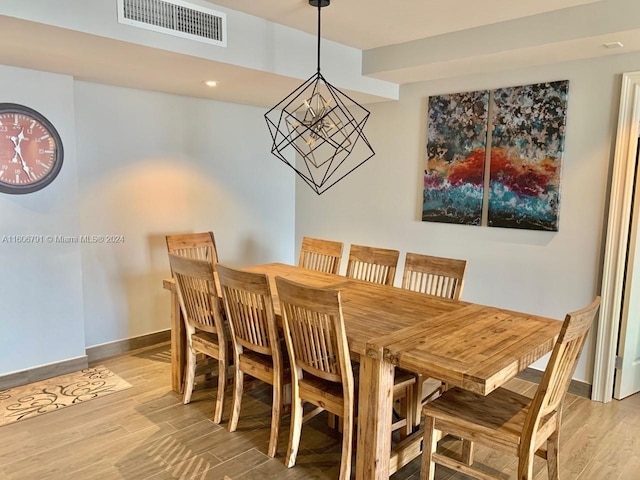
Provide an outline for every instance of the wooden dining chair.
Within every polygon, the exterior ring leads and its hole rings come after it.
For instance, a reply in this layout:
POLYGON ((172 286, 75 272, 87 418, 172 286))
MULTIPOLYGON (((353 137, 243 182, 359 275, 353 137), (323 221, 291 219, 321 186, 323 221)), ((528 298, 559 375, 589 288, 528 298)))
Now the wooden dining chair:
POLYGON ((183 403, 187 405, 190 401, 195 380, 196 354, 199 352, 218 360, 218 387, 214 419, 214 423, 220 423, 222 418, 223 405, 227 375, 228 359, 228 342, 223 320, 222 312, 215 283, 212 263, 207 260, 199 260, 169 253, 169 260, 176 283, 176 289, 185 324, 187 343, 187 362, 185 370, 185 383, 183 395, 183 403))
POLYGON ((411 253, 406 253, 402 284, 402 288, 439 297, 459 300, 462 293, 467 262, 463 260, 454 259, 411 253))
MULTIPOLYGON (((351 245, 349 255, 346 276, 352 278, 382 285, 392 286, 394 282, 400 251, 357 245, 351 245)), ((416 421, 415 416, 421 406, 415 404, 417 395, 414 391, 418 379, 413 375, 397 368, 394 380, 394 400, 400 404, 400 417, 392 422, 392 431, 401 430, 400 438, 410 435, 416 421)))
POLYGON ((301 436, 302 423, 324 410, 341 417, 343 421, 343 435, 341 465, 339 479, 346 480, 350 479, 353 435, 354 403, 354 381, 341 306, 340 294, 338 290, 317 288, 299 284, 276 276, 276 282, 285 334, 285 340, 291 363, 292 383, 292 409, 289 442, 285 463, 289 468, 295 464, 301 436), (303 416, 303 402, 314 404, 317 408, 303 416))
MULTIPOLYGON (((467 262, 463 260, 446 258, 413 253, 406 253, 402 284, 402 288, 433 296, 441 297, 459 301, 462 293, 467 262)), ((447 389, 446 383, 433 381, 417 374, 416 379, 418 385, 414 392, 416 409, 414 421, 417 427, 421 422, 421 413, 422 405, 447 389), (427 395, 422 391, 427 389, 427 395)))
POLYGON ((299 266, 304 268, 327 273, 338 274, 342 256, 343 248, 343 243, 339 242, 306 237, 303 237, 299 261, 299 266))
POLYGON ((599 307, 601 297, 597 297, 588 307, 567 315, 538 388, 532 399, 500 387, 485 397, 459 388, 452 388, 437 399, 426 404, 423 410, 425 420, 421 480, 434 480, 435 463, 443 465, 475 478, 484 480, 503 477, 495 477, 473 468, 473 449, 467 456, 466 463, 436 452, 438 437, 442 434, 449 433, 466 440, 476 442, 500 451, 516 455, 518 459, 518 480, 533 480, 533 457, 537 455, 547 460, 548 479, 558 480, 559 464, 558 457, 562 404, 587 335, 599 307))
POLYGON ((358 245, 351 245, 348 260, 346 277, 367 281, 373 283, 392 286, 394 282, 399 256, 399 251, 358 245))
POLYGON ((166 241, 169 254, 173 254, 196 259, 209 261, 214 265, 218 263, 218 255, 213 232, 208 232, 166 235, 166 241))
POLYGON ((277 450, 278 436, 284 400, 284 387, 291 384, 290 369, 286 370, 280 341, 283 337, 278 334, 268 275, 242 271, 218 264, 217 271, 224 305, 233 343, 235 379, 231 412, 228 428, 233 433, 237 427, 241 407, 244 373, 248 374, 273 386, 271 430, 268 452, 268 456, 275 457, 277 450))
MULTIPOLYGON (((214 268, 218 262, 218 255, 214 235, 212 231, 207 232, 167 235, 166 238, 168 253, 211 262, 214 268)), ((210 371, 210 367, 207 363, 207 357, 202 354, 197 357, 198 368, 202 367, 206 373, 207 379, 213 378, 213 372, 210 371)))

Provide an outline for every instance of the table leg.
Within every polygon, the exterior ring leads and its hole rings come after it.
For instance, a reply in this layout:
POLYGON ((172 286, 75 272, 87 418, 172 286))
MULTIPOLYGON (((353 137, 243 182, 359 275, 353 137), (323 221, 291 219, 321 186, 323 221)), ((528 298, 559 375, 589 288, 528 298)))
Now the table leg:
POLYGON ((367 356, 362 356, 360 361, 358 413, 358 434, 356 454, 356 478, 360 480, 388 480, 389 476, 390 450, 391 446, 391 423, 392 415, 394 367, 391 363, 367 356))
POLYGON ((183 320, 177 293, 174 287, 171 291, 171 367, 172 389, 178 393, 182 393, 183 387, 183 379, 185 367, 186 334, 183 320))

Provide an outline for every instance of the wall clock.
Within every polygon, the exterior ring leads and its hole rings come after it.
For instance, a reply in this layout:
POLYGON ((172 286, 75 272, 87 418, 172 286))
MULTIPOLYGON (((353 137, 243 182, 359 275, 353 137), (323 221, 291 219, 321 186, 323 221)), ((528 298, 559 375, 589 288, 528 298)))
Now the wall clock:
POLYGON ((63 162, 63 146, 59 135, 54 126, 43 115, 32 109, 21 105, 9 103, 0 103, 0 192, 14 194, 22 194, 34 192, 43 188, 51 183, 59 173, 63 162))

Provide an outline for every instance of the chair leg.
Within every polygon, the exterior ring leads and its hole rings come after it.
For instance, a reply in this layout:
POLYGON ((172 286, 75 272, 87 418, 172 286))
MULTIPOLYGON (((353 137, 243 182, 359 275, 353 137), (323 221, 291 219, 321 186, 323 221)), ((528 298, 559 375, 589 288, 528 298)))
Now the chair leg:
POLYGON ((282 413, 287 414, 291 413, 292 403, 292 383, 288 383, 282 386, 282 413))
POLYGON ((471 440, 463 439, 462 452, 462 461, 470 466, 473 464, 474 448, 474 444, 471 440))
POLYGON ((215 411, 214 416, 214 423, 218 424, 222 421, 223 405, 224 401, 225 391, 227 376, 227 362, 220 359, 218 361, 219 366, 218 371, 218 387, 216 403, 215 411))
POLYGON ((433 417, 425 416, 424 421, 424 427, 423 448, 420 480, 434 480, 435 472, 435 464, 433 461, 433 454, 436 450, 439 436, 435 430, 435 420, 433 417))
POLYGON ((190 403, 195 381, 196 359, 196 354, 192 347, 188 344, 187 361, 185 368, 185 383, 183 387, 183 404, 187 404, 190 403))
POLYGON ((339 480, 349 480, 351 472, 351 465, 353 445, 353 419, 351 414, 347 413, 344 417, 341 417, 343 425, 343 433, 342 450, 340 471, 339 480))
POLYGON ((548 476, 549 480, 559 480, 559 430, 557 430, 547 439, 547 462, 548 476))
POLYGON ((291 383, 287 383, 283 388, 283 403, 284 405, 288 405, 290 409, 290 407, 292 402, 292 385, 291 383))
POLYGON ((271 457, 275 457, 277 452, 278 440, 282 411, 282 388, 283 388, 281 379, 276 378, 273 385, 272 417, 270 439, 267 453, 271 457))
POLYGON ((205 374, 205 381, 209 381, 213 380, 214 376, 213 372, 210 368, 210 364, 211 358, 206 355, 202 355, 204 357, 202 361, 204 364, 206 369, 205 374))
POLYGON ((338 417, 334 414, 330 412, 328 412, 327 419, 327 424, 328 428, 336 430, 337 428, 338 430, 338 423, 337 421, 338 417))
POLYGON ((289 443, 285 461, 285 465, 289 468, 295 465, 296 458, 299 446, 302 426, 303 409, 302 400, 300 399, 298 390, 295 386, 292 391, 292 407, 289 443))
POLYGON ((404 439, 412 433, 414 420, 413 419, 415 413, 415 409, 412 403, 413 401, 413 391, 411 385, 405 389, 404 395, 399 400, 398 415, 405 420, 405 425, 400 428, 399 435, 401 440, 404 439))
POLYGON ((405 436, 410 436, 412 433, 416 422, 415 417, 417 412, 420 407, 420 404, 417 405, 413 403, 416 399, 415 390, 419 389, 418 385, 409 385, 407 388, 406 396, 403 400, 405 404, 404 408, 405 412, 406 423, 405 432, 405 436))
POLYGON ((414 427, 419 428, 421 423, 422 403, 423 385, 425 380, 423 375, 416 375, 416 384, 413 388, 413 398, 414 406, 413 419, 414 427))
POLYGON ((533 449, 527 452, 523 452, 519 455, 518 464, 518 480, 533 480, 533 467, 535 454, 533 449))
POLYGON ((234 386, 232 404, 228 428, 229 432, 233 432, 236 431, 240 413, 243 391, 243 386, 244 374, 238 367, 238 363, 236 358, 236 362, 234 374, 234 386))

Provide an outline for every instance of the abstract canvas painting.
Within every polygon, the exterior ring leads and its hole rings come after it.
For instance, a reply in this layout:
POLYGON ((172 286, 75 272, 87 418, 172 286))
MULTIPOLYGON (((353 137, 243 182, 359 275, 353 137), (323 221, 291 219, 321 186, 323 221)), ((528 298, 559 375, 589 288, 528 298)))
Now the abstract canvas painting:
POLYGON ((568 90, 568 81, 556 81, 495 90, 492 117, 493 129, 492 133, 490 179, 488 206, 488 225, 493 226, 551 231, 558 231, 558 225, 561 164, 564 148, 568 90))
POLYGON ((423 207, 422 220, 427 221, 474 225, 480 225, 482 216, 484 173, 486 146, 489 92, 484 91, 471 92, 431 96, 428 103, 428 115, 427 156, 424 176, 423 207))

